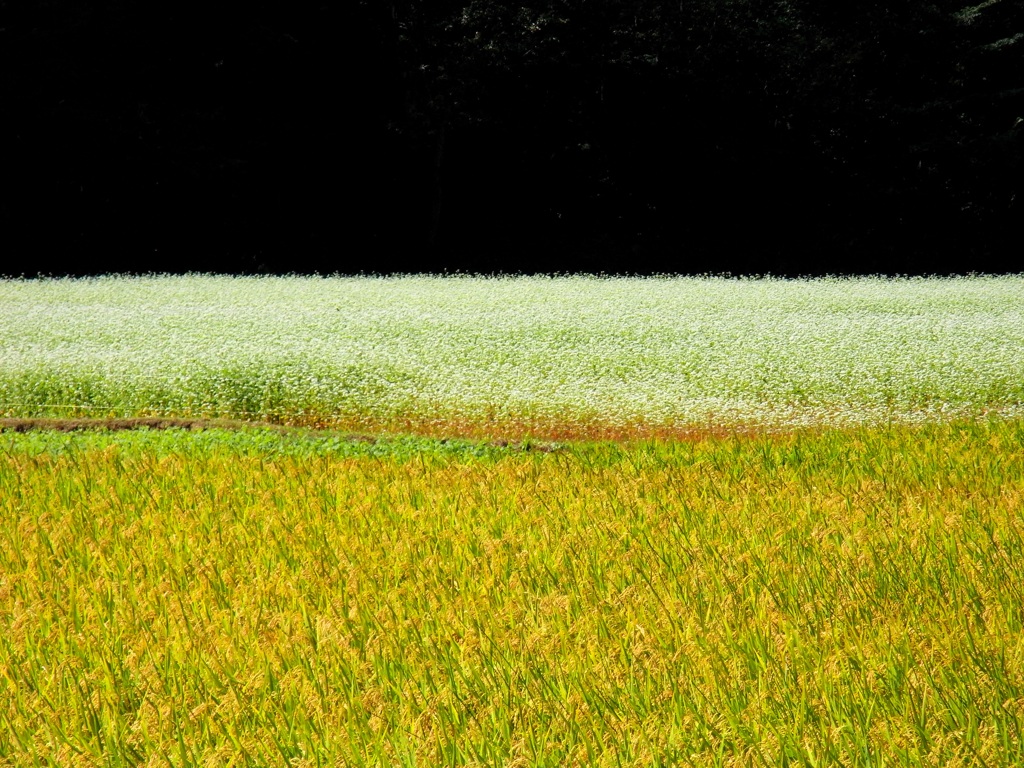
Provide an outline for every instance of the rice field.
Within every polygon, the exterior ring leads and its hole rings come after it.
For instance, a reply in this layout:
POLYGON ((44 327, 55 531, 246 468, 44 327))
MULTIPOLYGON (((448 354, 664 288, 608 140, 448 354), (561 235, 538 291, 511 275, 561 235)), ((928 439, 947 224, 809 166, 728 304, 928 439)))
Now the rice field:
POLYGON ((551 436, 574 430, 644 434, 723 424, 767 427, 937 421, 993 414, 1016 418, 1024 412, 1024 278, 756 280, 709 278, 492 278, 462 277, 334 278, 246 278, 197 276, 0 281, 0 416, 98 416, 167 415, 219 417, 357 429, 491 435, 498 431, 551 436))
POLYGON ((348 445, 266 432, 203 441, 188 433, 0 434, 0 764, 14 766, 737 766, 760 765, 1010 766, 1024 763, 1024 450, 1022 423, 994 421, 852 429, 639 444, 577 443, 548 452, 494 447, 473 453, 421 438, 416 451, 388 441, 348 445))
POLYGON ((760 280, 710 278, 233 278, 198 276, 0 281, 0 420, 0 484, 0 766, 296 766, 608 766, 1016 766, 1024 762, 1024 278, 760 280), (170 429, 77 429, 145 423, 170 429))

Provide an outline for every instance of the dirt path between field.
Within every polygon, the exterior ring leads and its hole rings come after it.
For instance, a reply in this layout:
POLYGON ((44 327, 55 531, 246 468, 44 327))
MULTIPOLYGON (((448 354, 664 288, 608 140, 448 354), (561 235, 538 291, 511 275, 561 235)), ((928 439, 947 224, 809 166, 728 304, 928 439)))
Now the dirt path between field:
POLYGON ((557 442, 595 441, 630 442, 653 439, 696 441, 710 438, 751 437, 788 434, 793 431, 737 426, 675 427, 634 425, 620 426, 596 424, 552 423, 543 424, 510 422, 488 423, 448 421, 363 422, 299 425, 289 425, 221 419, 166 417, 132 417, 128 418, 0 418, 0 431, 24 432, 42 430, 67 432, 92 430, 105 431, 180 429, 194 431, 214 429, 268 429, 287 434, 291 433, 343 435, 353 440, 368 441, 399 435, 412 435, 423 437, 479 440, 503 446, 534 440, 557 442))
POLYGON ((143 429, 172 429, 201 430, 217 428, 228 429, 240 429, 258 426, 279 429, 288 429, 283 427, 235 421, 204 419, 155 417, 135 417, 137 418, 79 419, 57 418, 0 418, 0 431, 25 432, 39 430, 47 430, 67 432, 88 430, 105 431, 117 431, 143 429))

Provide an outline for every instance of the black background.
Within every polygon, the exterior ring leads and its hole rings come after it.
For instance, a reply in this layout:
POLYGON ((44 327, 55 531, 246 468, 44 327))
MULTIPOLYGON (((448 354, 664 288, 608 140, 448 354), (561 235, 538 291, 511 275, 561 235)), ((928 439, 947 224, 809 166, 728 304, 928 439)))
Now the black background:
POLYGON ((554 2, 508 5, 485 2, 130 2, 126 0, 0 1, 0 274, 17 275, 123 272, 344 273, 408 271, 802 274, 1024 272, 1020 239, 1024 88, 1022 3, 1005 0, 965 17, 960 4, 912 3, 895 11, 870 3, 677 2, 554 2))

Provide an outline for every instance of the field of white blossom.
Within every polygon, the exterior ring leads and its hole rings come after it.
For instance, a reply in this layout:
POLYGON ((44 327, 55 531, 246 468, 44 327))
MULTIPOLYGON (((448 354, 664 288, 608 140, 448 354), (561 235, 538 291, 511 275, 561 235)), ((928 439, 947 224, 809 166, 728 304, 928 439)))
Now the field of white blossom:
POLYGON ((882 279, 757 280, 716 278, 472 277, 230 277, 193 275, 0 281, 0 416, 188 415, 317 423, 357 419, 381 423, 400 418, 425 419, 556 421, 673 426, 723 424, 786 426, 1024 415, 1024 276, 945 279, 882 279))

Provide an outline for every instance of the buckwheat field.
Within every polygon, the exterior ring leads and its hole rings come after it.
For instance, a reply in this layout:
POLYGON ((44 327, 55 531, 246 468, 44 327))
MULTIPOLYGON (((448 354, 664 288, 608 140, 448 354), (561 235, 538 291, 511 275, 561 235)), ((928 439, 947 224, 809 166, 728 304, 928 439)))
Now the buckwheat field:
POLYGON ((384 279, 190 277, 0 282, 0 408, 9 415, 189 414, 313 424, 432 422, 480 424, 592 424, 661 427, 738 423, 768 426, 914 421, 993 413, 1020 416, 1024 398, 1024 278, 781 281, 777 280, 415 277, 384 279))
POLYGON ((1024 278, 808 280, 532 278, 240 278, 191 276, 0 281, 0 580, 0 766, 920 766, 1024 764, 1024 278), (190 429, 111 431, 114 417, 252 421, 234 429, 196 420, 190 429))

